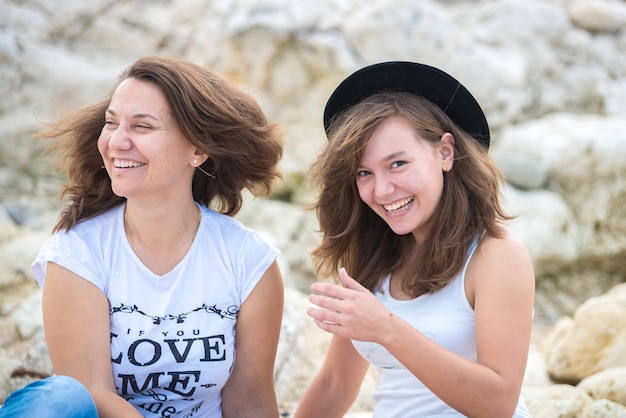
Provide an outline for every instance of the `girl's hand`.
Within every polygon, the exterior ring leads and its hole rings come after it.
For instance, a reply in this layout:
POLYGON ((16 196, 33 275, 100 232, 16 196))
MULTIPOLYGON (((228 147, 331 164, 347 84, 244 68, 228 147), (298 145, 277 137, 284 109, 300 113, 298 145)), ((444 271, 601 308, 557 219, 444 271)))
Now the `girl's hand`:
POLYGON ((309 301, 320 308, 307 308, 307 314, 312 317, 315 323, 320 329, 345 338, 362 341, 378 342, 391 324, 392 313, 385 308, 372 293, 347 274, 343 267, 339 271, 339 278, 343 286, 327 283, 314 283, 311 288, 314 293, 309 296, 309 301))

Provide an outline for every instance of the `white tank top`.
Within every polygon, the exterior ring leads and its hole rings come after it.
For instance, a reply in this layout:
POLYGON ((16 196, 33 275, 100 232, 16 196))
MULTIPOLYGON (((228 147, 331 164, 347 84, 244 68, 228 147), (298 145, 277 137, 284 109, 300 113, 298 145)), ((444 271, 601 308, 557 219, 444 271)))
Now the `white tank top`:
MULTIPOLYGON (((375 290, 374 294, 391 312, 409 323, 423 334, 441 346, 471 361, 477 361, 475 333, 474 312, 466 297, 464 282, 466 269, 477 246, 476 240, 468 250, 468 255, 462 271, 442 289, 434 293, 422 295, 412 300, 397 300, 392 297, 389 290, 390 275, 383 280, 381 291, 375 290)), ((373 418, 447 417, 451 416, 458 417, 463 415, 446 404, 433 393, 385 349, 377 343, 353 341, 356 350, 367 360, 376 367, 379 375, 374 396, 376 403, 373 418)), ((514 418, 531 418, 521 394, 514 418)))

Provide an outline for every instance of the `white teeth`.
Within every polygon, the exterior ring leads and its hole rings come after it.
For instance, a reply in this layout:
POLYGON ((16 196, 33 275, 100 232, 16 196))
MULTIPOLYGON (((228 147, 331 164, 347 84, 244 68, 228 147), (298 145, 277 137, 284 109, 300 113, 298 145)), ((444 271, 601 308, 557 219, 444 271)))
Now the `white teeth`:
POLYGON ((397 211, 407 206, 411 203, 412 203, 414 199, 412 196, 411 198, 407 198, 389 205, 383 205, 384 209, 389 212, 397 211))
POLYGON ((121 160, 114 160, 114 166, 117 168, 124 168, 139 167, 145 165, 144 163, 136 162, 137 161, 121 160))

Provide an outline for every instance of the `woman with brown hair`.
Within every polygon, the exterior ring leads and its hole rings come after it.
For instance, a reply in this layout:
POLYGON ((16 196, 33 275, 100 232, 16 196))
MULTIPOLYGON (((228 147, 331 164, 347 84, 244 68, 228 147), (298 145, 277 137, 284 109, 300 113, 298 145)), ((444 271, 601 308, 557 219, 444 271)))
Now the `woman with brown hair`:
POLYGON ((534 298, 534 275, 531 262, 524 245, 508 231, 504 223, 511 218, 504 213, 500 200, 501 172, 488 154, 489 130, 484 114, 472 95, 452 76, 436 68, 412 62, 386 62, 365 67, 345 79, 332 94, 325 108, 324 123, 329 141, 311 170, 320 194, 315 204, 323 241, 313 252, 316 269, 322 277, 334 277, 337 271, 340 284, 314 283, 308 313, 319 327, 333 335, 324 364, 305 393, 295 418, 342 417, 353 402, 370 363, 378 370, 374 417, 387 418, 458 416, 495 417, 529 417, 520 392, 528 354, 534 298))
MULTIPOLYGON (((43 137, 56 139, 52 148, 69 180, 63 191, 70 201, 33 265, 33 273, 43 289, 43 310, 46 338, 55 374, 73 377, 88 390, 100 417, 225 416, 277 417, 278 411, 273 384, 273 369, 283 308, 283 281, 276 261, 279 251, 232 217, 241 209, 243 188, 256 195, 269 196, 274 181, 282 177, 277 165, 282 155, 282 143, 276 125, 270 124, 253 98, 218 75, 184 60, 144 56, 126 70, 109 96, 98 104, 65 114, 43 137)), ((64 412, 50 411, 48 416, 71 416, 72 401, 56 403, 64 412)))

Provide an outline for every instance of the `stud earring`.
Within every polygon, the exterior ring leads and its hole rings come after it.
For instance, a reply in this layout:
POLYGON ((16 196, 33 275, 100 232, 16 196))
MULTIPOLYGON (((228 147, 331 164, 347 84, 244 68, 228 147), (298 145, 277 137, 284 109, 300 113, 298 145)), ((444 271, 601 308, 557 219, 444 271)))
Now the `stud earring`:
MULTIPOLYGON (((212 174, 201 168, 201 164, 197 166, 196 167, 196 168, 207 176, 212 178, 214 179, 216 178, 215 175, 212 174)), ((193 163, 196 164, 197 164, 197 159, 194 158, 193 163)))

